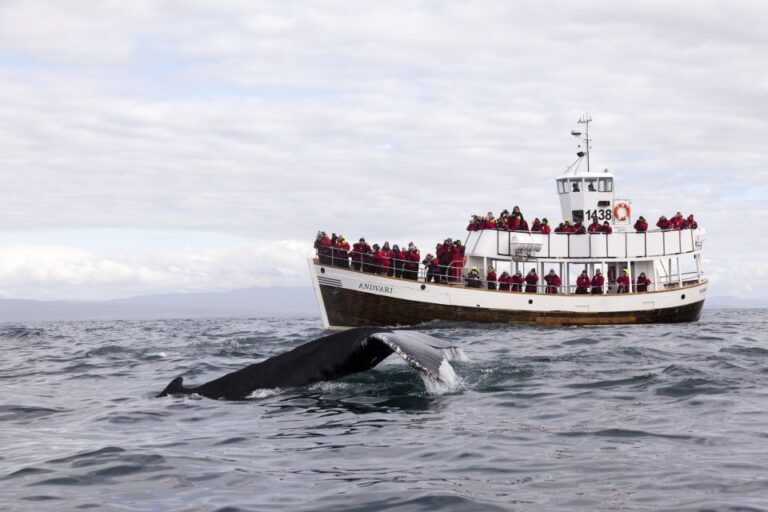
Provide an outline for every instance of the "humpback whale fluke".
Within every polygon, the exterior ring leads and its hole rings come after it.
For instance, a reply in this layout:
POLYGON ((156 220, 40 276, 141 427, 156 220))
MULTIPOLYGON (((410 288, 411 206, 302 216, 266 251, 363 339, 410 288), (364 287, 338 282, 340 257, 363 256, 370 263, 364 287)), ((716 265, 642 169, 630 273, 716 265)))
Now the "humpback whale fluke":
POLYGON ((428 382, 444 385, 454 384, 457 378, 447 360, 464 357, 459 348, 422 333, 366 327, 360 327, 340 332, 311 341, 290 351, 251 365, 196 387, 184 387, 182 377, 175 378, 158 396, 195 394, 214 399, 243 400, 257 389, 303 386, 325 380, 337 379, 352 374, 369 370, 393 353, 397 353, 428 382))

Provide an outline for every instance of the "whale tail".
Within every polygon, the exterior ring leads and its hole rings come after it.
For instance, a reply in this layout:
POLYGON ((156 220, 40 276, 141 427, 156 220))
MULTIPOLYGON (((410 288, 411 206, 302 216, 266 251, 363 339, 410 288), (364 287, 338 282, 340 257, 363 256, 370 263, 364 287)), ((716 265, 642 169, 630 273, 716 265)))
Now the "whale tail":
POLYGON ((180 376, 172 380, 169 384, 161 393, 157 395, 157 398, 164 397, 170 395, 176 395, 183 394, 187 393, 187 389, 183 385, 183 377, 180 376))

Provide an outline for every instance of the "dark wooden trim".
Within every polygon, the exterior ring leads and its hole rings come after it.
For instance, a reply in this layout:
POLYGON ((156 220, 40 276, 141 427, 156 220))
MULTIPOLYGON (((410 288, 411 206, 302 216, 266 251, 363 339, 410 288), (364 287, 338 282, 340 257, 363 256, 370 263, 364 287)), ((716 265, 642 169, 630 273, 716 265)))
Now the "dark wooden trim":
POLYGON ((506 310, 445 305, 407 300, 389 296, 372 294, 348 289, 320 285, 322 295, 330 325, 344 327, 398 325, 415 325, 435 320, 448 321, 489 323, 532 324, 556 326, 565 325, 602 325, 625 324, 676 323, 697 321, 700 317, 704 301, 677 307, 658 309, 621 312, 587 313, 556 311, 536 311, 506 310))

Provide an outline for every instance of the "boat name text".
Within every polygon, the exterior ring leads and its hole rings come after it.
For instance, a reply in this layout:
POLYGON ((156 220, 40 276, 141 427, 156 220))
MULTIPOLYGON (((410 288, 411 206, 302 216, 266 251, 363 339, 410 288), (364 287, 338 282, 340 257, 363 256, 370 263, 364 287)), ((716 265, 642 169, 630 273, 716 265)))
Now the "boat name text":
POLYGON ((360 283, 359 289, 368 290, 386 293, 390 294, 393 293, 393 288, 390 286, 383 286, 374 284, 364 283, 360 283))

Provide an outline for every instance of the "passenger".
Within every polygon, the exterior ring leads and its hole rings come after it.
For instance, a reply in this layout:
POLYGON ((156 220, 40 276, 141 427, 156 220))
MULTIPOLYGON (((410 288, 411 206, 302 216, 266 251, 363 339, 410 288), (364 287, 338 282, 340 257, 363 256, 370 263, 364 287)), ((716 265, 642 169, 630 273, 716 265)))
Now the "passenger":
POLYGON ((403 277, 412 280, 418 280, 418 271, 420 259, 420 252, 413 242, 410 242, 408 251, 404 255, 405 262, 404 267, 403 277))
POLYGON ((630 283, 629 273, 628 269, 624 268, 621 276, 619 276, 616 280, 618 286, 617 291, 618 294, 625 293, 629 293, 629 289, 630 283))
POLYGON ((575 192, 580 192, 580 190, 578 182, 574 182, 572 185, 572 191, 575 192))
POLYGON ((583 225, 580 219, 573 224, 572 230, 573 234, 577 234, 578 235, 582 234, 586 234, 586 229, 583 225))
POLYGON ((332 264, 332 244, 330 239, 325 232, 321 231, 322 232, 318 232, 317 238, 315 242, 315 247, 318 252, 318 259, 321 264, 330 265, 332 264))
POLYGON ((382 262, 382 255, 381 250, 378 244, 373 244, 371 258, 371 262, 370 269, 371 273, 379 274, 383 273, 382 271, 383 267, 382 262))
POLYGON ((600 233, 601 231, 601 226, 598 221, 596 216, 588 227, 588 233, 592 234, 593 233, 600 233))
POLYGON ((336 244, 334 248, 335 252, 334 265, 344 268, 349 268, 349 251, 350 247, 347 241, 342 235, 337 238, 336 244))
POLYGON ((436 257, 428 253, 423 262, 426 268, 426 283, 432 282, 437 283, 440 281, 440 273, 439 262, 436 257))
POLYGON ((599 228, 601 233, 610 234, 612 233, 612 227, 611 227, 609 222, 608 221, 604 221, 603 225, 599 228))
POLYGON ((693 214, 690 214, 683 222, 681 229, 697 229, 698 225, 694 218, 693 214))
POLYGON ((446 284, 449 268, 452 261, 452 256, 453 244, 451 238, 447 238, 436 252, 436 256, 439 261, 441 273, 441 281, 446 284))
POLYGON ((576 294, 589 294, 589 289, 591 282, 589 278, 586 270, 583 270, 581 274, 578 277, 576 283, 577 283, 576 294))
POLYGON ((541 230, 540 230, 542 234, 546 234, 547 235, 551 233, 551 228, 546 218, 545 217, 542 221, 541 230))
POLYGON ((521 224, 521 220, 522 218, 520 214, 513 214, 510 218, 508 222, 508 227, 510 231, 516 231, 520 230, 521 224))
POLYGON ((468 230, 466 231, 476 231, 478 230, 477 223, 477 217, 476 215, 472 215, 466 229, 468 230))
POLYGON ((671 229, 671 225, 669 220, 665 217, 667 216, 662 215, 659 219, 656 225, 659 228, 663 230, 667 230, 671 229))
POLYGON ((669 221, 671 228, 677 230, 681 229, 684 219, 681 213, 681 212, 678 211, 674 217, 669 221))
POLYGON ((364 238, 360 238, 359 242, 354 244, 352 252, 350 253, 352 261, 352 268, 356 270, 370 271, 365 268, 370 260, 371 248, 366 242, 364 238))
POLYGON ((588 191, 592 192, 596 192, 596 190, 594 186, 594 181, 589 181, 588 187, 588 191))
POLYGON ((475 288, 481 288, 482 286, 481 277, 477 268, 478 267, 473 267, 467 275, 466 278, 466 287, 475 288))
POLYGON ((393 253, 389 245, 389 241, 385 241, 381 249, 380 254, 380 273, 391 276, 392 274, 392 265, 393 253))
POLYGON ((591 294, 603 294, 604 278, 602 275, 601 269, 595 270, 595 274, 590 283, 591 287, 591 294))
POLYGON ((573 225, 571 225, 570 221, 566 220, 565 220, 563 224, 563 228, 562 232, 571 234, 574 233, 574 229, 573 225))
POLYGON ((556 233, 565 233, 565 223, 561 222, 558 226, 554 231, 556 233))
POLYGON ((648 224, 646 220, 643 216, 640 216, 639 218, 634 225, 634 229, 638 232, 646 232, 648 228, 648 224))
POLYGON ((392 264, 390 269, 387 275, 393 276, 398 278, 403 277, 403 269, 405 261, 405 252, 401 251, 398 244, 394 244, 392 247, 392 264))
POLYGON ((455 282, 459 282, 461 278, 462 270, 464 262, 464 253, 465 249, 460 240, 456 240, 453 245, 451 252, 450 275, 454 283, 455 282))
POLYGON ((490 267, 486 278, 487 286, 488 290, 497 290, 497 275, 494 267, 490 267))
POLYGON ((496 229, 497 225, 496 221, 492 213, 493 212, 488 212, 484 220, 483 228, 486 229, 496 229))
POLYGON ((639 293, 648 292, 648 287, 651 283, 651 280, 647 278, 644 272, 641 272, 636 281, 636 291, 639 293))
POLYGON ((522 292, 523 290, 522 285, 526 282, 522 275, 521 271, 517 271, 514 276, 510 277, 510 292, 522 292))
POLYGON ((525 231, 525 232, 529 231, 529 226, 526 220, 521 215, 518 230, 521 231, 525 231))
POLYGON ((541 232, 542 225, 539 219, 540 218, 535 218, 531 226, 531 232, 533 233, 537 232, 541 232))
POLYGON ((550 269, 549 273, 544 277, 546 284, 545 293, 550 294, 555 294, 559 293, 559 288, 561 284, 561 279, 556 273, 554 269, 550 269))
POLYGON ((510 291, 510 285, 511 277, 508 272, 504 271, 501 275, 498 280, 499 288, 498 286, 499 291, 510 291))
POLYGON ((527 293, 537 293, 537 285, 539 278, 536 273, 535 269, 531 269, 528 274, 525 278, 525 284, 526 282, 525 291, 527 293))

